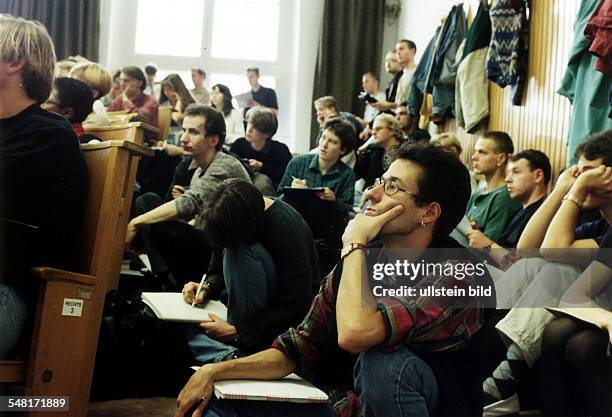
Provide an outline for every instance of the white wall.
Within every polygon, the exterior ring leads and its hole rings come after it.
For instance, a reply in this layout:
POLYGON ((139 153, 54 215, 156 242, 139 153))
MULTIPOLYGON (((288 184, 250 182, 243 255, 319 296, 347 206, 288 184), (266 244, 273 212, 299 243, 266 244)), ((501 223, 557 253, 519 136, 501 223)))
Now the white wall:
POLYGON ((462 1, 454 0, 402 0, 402 10, 399 21, 399 38, 406 38, 415 42, 417 46, 417 53, 416 58, 418 63, 424 50, 434 34, 436 27, 440 25, 442 19, 446 17, 454 4, 460 3, 464 3, 464 9, 470 23, 475 14, 480 0, 466 0, 462 1))
MULTIPOLYGON (((310 129, 312 113, 312 94, 317 50, 323 15, 324 0, 297 0, 288 2, 282 1, 279 41, 279 58, 277 62, 268 64, 264 63, 259 65, 263 76, 273 71, 276 73, 276 87, 279 103, 279 129, 275 138, 287 144, 292 151, 303 152, 309 148, 310 129)), ((136 23, 137 0, 102 0, 100 23, 100 63, 110 70, 127 65, 145 66, 149 61, 133 53, 134 38, 132 30, 126 30, 136 23)), ((154 62, 161 68, 179 71, 187 71, 191 68, 203 66, 207 71, 240 72, 244 71, 244 63, 225 62, 222 68, 215 68, 196 58, 156 57, 154 62)))

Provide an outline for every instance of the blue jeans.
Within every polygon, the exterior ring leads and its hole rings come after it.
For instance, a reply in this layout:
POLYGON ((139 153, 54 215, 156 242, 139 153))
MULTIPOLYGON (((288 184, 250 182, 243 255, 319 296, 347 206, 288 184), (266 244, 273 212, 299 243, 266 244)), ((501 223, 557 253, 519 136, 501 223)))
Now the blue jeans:
POLYGON ((390 416, 413 417, 425 417, 433 414, 437 406, 438 398, 438 387, 433 372, 427 364, 408 349, 401 348, 393 352, 381 352, 373 349, 360 354, 354 370, 355 388, 360 400, 364 417, 385 417, 390 416))
POLYGON ((285 417, 289 416, 294 417, 334 417, 335 414, 330 404, 305 404, 276 402, 241 400, 219 400, 213 399, 209 404, 203 413, 203 417, 285 417))
MULTIPOLYGON (((223 252, 223 271, 225 283, 228 294, 228 323, 236 323, 248 320, 264 311, 276 290, 277 284, 276 272, 272 258, 265 248, 259 242, 234 249, 225 248, 223 252)), ((236 347, 209 337, 196 325, 184 325, 183 329, 187 335, 189 347, 196 360, 202 363, 219 362, 233 353, 240 353, 236 347)))
POLYGON ((0 283, 0 359, 7 354, 15 347, 25 323, 28 309, 22 297, 17 293, 13 287, 0 283))

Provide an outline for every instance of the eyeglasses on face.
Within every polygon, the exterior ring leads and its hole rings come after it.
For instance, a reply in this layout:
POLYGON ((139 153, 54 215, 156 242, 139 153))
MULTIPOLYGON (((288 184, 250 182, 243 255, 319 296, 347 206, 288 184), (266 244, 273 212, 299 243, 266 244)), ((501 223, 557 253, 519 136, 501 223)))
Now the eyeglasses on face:
POLYGON ((408 194, 414 197, 419 202, 420 198, 417 194, 404 189, 399 186, 395 179, 387 179, 380 177, 375 180, 372 186, 367 189, 370 190, 382 184, 383 190, 387 196, 391 196, 395 194, 400 191, 408 194))

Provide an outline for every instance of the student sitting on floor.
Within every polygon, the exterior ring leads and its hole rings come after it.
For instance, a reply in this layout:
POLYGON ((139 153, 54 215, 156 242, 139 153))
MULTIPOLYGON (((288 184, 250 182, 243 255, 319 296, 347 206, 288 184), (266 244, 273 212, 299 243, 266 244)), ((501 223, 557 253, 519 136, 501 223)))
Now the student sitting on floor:
POLYGON ((338 118, 328 120, 324 125, 317 153, 300 155, 290 161, 278 188, 278 194, 301 214, 311 228, 315 239, 324 239, 334 247, 339 247, 340 237, 346 223, 346 218, 354 203, 355 173, 339 159, 353 150, 355 132, 351 124, 338 118), (302 199, 284 195, 284 187, 303 188, 324 188, 315 197, 302 199))
MULTIPOLYGON (((199 294, 197 301, 219 297, 222 290, 227 289, 228 322, 212 316, 211 321, 201 323, 199 330, 196 326, 188 325, 189 345, 197 361, 202 363, 217 362, 229 356, 237 356, 267 348, 277 335, 289 327, 296 326, 305 314, 320 283, 317 267, 317 256, 311 232, 299 214, 283 201, 265 197, 250 183, 237 179, 227 179, 212 194, 203 215, 205 237, 214 250, 203 289, 199 294)), ((192 282, 185 285, 183 292, 186 303, 191 303, 199 284, 192 282)))
MULTIPOLYGON (((460 248, 459 244, 447 236, 464 214, 470 188, 467 170, 455 156, 439 148, 429 146, 421 148, 409 147, 401 150, 387 172, 367 193, 370 204, 365 214, 358 214, 343 234, 343 259, 323 283, 307 315, 297 328, 291 328, 277 338, 271 348, 247 357, 201 367, 190 379, 179 395, 176 417, 182 417, 191 406, 200 401, 196 413, 208 416, 229 416, 244 415, 273 417, 278 416, 382 416, 477 415, 481 392, 479 371, 475 365, 481 359, 469 349, 471 337, 478 332, 484 322, 479 300, 466 300, 461 297, 390 297, 374 300, 371 293, 363 290, 362 277, 367 275, 365 249, 378 247, 383 256, 407 256, 405 252, 393 252, 394 249, 415 249, 431 262, 447 262, 454 258, 445 251, 422 251, 429 248, 460 248), (284 377, 294 371, 328 392, 331 401, 325 404, 299 404, 238 400, 211 400, 214 382, 225 379, 253 379, 272 380, 284 377), (382 245, 372 243, 377 237, 382 245)), ((462 281, 434 275, 419 275, 420 285, 442 287, 471 285, 477 277, 468 275, 462 281)), ((479 285, 488 280, 486 274, 478 279, 479 285)), ((463 262, 473 260, 465 250, 463 262)))
MULTIPOLYGON (((585 415, 602 417, 612 415, 612 400, 610 396, 612 389, 612 360, 609 349, 612 339, 612 232, 608 231, 596 258, 564 295, 561 301, 561 306, 568 305, 579 306, 568 311, 579 318, 568 316, 554 319, 545 329, 542 340, 542 353, 540 367, 540 394, 541 414, 545 417, 576 416, 585 415)), ((609 176, 612 180, 612 168, 607 168, 609 176)))
POLYGON ((520 237, 517 247, 518 253, 528 255, 526 249, 539 248, 539 253, 546 258, 525 258, 515 263, 495 282, 499 306, 513 309, 495 326, 509 341, 506 357, 483 384, 485 395, 484 416, 496 416, 501 412, 514 413, 521 409, 516 387, 527 375, 540 356, 543 331, 554 316, 543 307, 558 305, 560 298, 582 271, 583 267, 593 260, 593 250, 599 248, 605 235, 610 231, 612 220, 612 196, 611 181, 607 174, 608 167, 612 165, 612 130, 591 136, 576 149, 576 157, 579 161, 578 166, 570 167, 560 176, 554 189, 531 218, 520 237), (599 210, 604 217, 598 221, 576 225, 582 208, 599 210))
POLYGON ((190 187, 180 197, 164 203, 161 197, 146 195, 148 200, 141 205, 138 200, 135 205, 145 211, 129 221, 126 237, 126 244, 130 245, 136 234, 149 255, 155 274, 165 274, 172 273, 181 286, 186 282, 198 279, 205 271, 210 261, 210 250, 203 236, 202 208, 217 185, 227 178, 240 178, 250 181, 247 171, 237 159, 221 151, 225 136, 225 125, 222 115, 210 107, 193 104, 186 109, 183 125, 184 132, 181 141, 185 155, 194 157, 191 166, 196 168, 190 183, 190 187), (187 222, 193 220, 193 226, 187 222))
POLYGON ((472 230, 466 234, 469 241, 469 247, 481 250, 495 261, 499 265, 503 264, 511 249, 515 248, 522 233, 531 217, 541 205, 546 197, 546 192, 551 173, 551 167, 548 157, 542 152, 535 150, 526 150, 509 157, 509 163, 505 180, 508 192, 513 200, 522 203, 522 208, 513 215, 497 242, 491 239, 479 230, 472 230))
POLYGON ((284 174, 287 166, 292 157, 288 147, 283 143, 272 139, 278 128, 277 116, 273 111, 259 107, 254 107, 248 113, 248 121, 246 133, 246 138, 240 138, 235 141, 230 148, 230 152, 245 160, 253 174, 253 183, 265 196, 276 196, 276 189, 284 174))

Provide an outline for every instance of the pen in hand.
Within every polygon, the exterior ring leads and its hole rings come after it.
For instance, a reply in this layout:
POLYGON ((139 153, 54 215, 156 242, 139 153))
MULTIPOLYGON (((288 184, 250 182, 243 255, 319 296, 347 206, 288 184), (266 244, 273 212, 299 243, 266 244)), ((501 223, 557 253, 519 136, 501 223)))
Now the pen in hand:
POLYGON ((201 290, 206 278, 206 274, 203 274, 203 275, 200 282, 194 297, 192 301, 192 308, 194 307, 198 296, 201 290))

